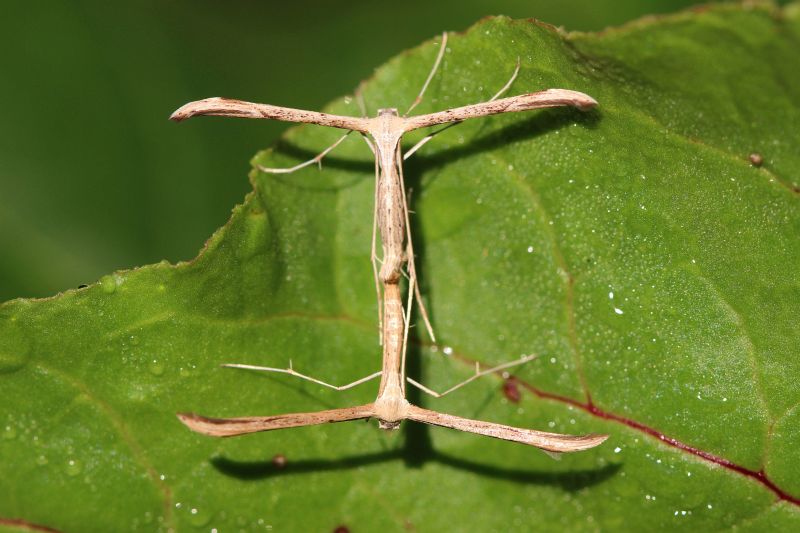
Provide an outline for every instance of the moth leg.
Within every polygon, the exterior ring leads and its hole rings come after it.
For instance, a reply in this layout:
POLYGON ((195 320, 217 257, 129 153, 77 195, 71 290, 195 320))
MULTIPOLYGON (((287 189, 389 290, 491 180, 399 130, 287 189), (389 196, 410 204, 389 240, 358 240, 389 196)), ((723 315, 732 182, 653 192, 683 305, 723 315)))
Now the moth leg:
POLYGON ((242 364, 223 364, 222 366, 228 368, 235 368, 258 371, 281 373, 290 375, 333 389, 339 391, 346 390, 371 380, 381 375, 383 371, 379 371, 347 384, 339 386, 334 385, 303 374, 294 370, 290 359, 289 367, 285 369, 242 364))
POLYGON ((412 242, 411 242, 409 234, 408 249, 407 253, 409 258, 408 261, 409 279, 413 280, 413 288, 416 300, 419 307, 422 318, 432 342, 436 344, 436 340, 425 303, 422 298, 415 267, 415 259, 412 242))
MULTIPOLYGON (((416 274, 415 263, 415 257, 413 247, 410 222, 409 213, 409 199, 405 193, 403 195, 403 205, 405 217, 407 246, 406 248, 408 276, 409 282, 409 292, 412 292, 417 299, 422 317, 431 340, 435 343, 436 341, 426 308, 422 299, 416 274)), ((401 184, 401 190, 405 191, 403 168, 401 163, 402 159, 401 149, 398 144, 397 153, 397 166, 401 184)), ((410 294, 409 299, 409 313, 411 308, 412 299, 410 294)))
POLYGON ((309 160, 289 168, 273 168, 265 167, 261 165, 257 165, 257 168, 261 171, 266 173, 281 174, 286 174, 291 173, 311 165, 316 164, 321 168, 321 162, 324 157, 346 139, 353 130, 350 130, 342 136, 334 143, 313 158, 309 160))
POLYGON ((482 371, 478 362, 475 363, 475 374, 469 378, 455 385, 441 393, 436 392, 429 388, 417 382, 411 378, 407 378, 408 382, 429 395, 440 398, 466 385, 479 378, 492 373, 529 362, 537 357, 536 355, 527 355, 518 360, 505 363, 482 371))
POLYGON ((427 88, 438 69, 443 58, 443 56, 446 50, 447 36, 447 32, 443 32, 441 45, 432 69, 429 74, 418 95, 403 116, 404 117, 408 116, 413 109, 422 101, 425 92, 427 88))
POLYGON ((373 221, 371 241, 371 261, 377 301, 378 313, 379 345, 383 345, 382 299, 381 286, 379 278, 379 272, 380 268, 378 265, 380 261, 377 255, 378 208, 378 195, 379 167, 379 161, 376 154, 376 150, 373 144, 366 135, 362 134, 362 137, 375 157, 375 189, 373 205, 373 221))
MULTIPOLYGON (((464 121, 460 120, 458 121, 452 122, 437 130, 432 132, 418 142, 404 154, 404 160, 408 158, 419 149, 428 142, 436 135, 464 121)), ((501 89, 489 100, 486 102, 491 102, 497 99, 509 89, 518 75, 520 68, 520 62, 518 58, 515 69, 511 77, 501 89)))

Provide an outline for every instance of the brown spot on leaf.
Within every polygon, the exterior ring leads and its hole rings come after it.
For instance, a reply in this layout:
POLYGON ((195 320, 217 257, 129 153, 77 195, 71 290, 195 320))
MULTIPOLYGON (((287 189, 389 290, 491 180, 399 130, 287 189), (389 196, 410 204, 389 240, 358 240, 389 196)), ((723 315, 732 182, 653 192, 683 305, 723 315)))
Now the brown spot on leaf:
POLYGON ((343 525, 338 525, 333 531, 333 533, 350 533, 350 530, 347 526, 343 525))
POLYGON ((505 380, 502 387, 503 393, 506 398, 513 403, 518 404, 521 398, 521 392, 518 384, 515 378, 511 377, 505 380))
POLYGON ((760 153, 754 153, 749 154, 748 159, 753 166, 758 167, 762 166, 763 162, 763 157, 760 153))

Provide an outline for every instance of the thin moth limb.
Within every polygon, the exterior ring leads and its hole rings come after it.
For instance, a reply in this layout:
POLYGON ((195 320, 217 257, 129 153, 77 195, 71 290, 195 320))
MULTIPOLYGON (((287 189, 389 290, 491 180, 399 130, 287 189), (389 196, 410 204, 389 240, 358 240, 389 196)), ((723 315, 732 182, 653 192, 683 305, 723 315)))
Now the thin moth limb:
MULTIPOLYGON (((407 354, 408 334, 413 303, 414 289, 416 285, 416 278, 413 276, 409 276, 408 296, 404 319, 404 325, 399 382, 405 397, 405 390, 406 392, 405 379, 406 360, 407 354)), ((403 174, 400 143, 398 143, 395 152, 395 164, 397 168, 400 185, 399 191, 402 198, 402 203, 405 220, 407 246, 411 245, 411 237, 408 211, 403 174)), ((414 259, 413 255, 406 258, 406 264, 413 264, 414 259)))
POLYGON ((179 122, 195 116, 203 115, 260 119, 270 119, 289 122, 308 123, 368 133, 369 119, 344 116, 290 108, 217 97, 207 99, 191 102, 181 107, 172 114, 170 119, 179 122))
POLYGON ((295 413, 271 416, 227 418, 213 418, 201 416, 193 413, 180 413, 176 416, 191 430, 203 434, 216 437, 228 437, 263 431, 349 421, 369 418, 374 415, 374 408, 372 403, 366 405, 307 413, 295 413))
POLYGON ((453 386, 442 393, 438 393, 427 387, 417 382, 411 378, 406 378, 408 382, 429 395, 440 398, 464 386, 481 377, 509 368, 526 363, 536 358, 536 355, 527 355, 518 360, 509 362, 484 370, 480 370, 479 362, 475 361, 475 374, 469 378, 453 386))
POLYGON ((441 45, 433 66, 424 84, 415 100, 403 116, 407 117, 414 108, 421 102, 428 87, 439 67, 446 49, 447 37, 447 32, 443 32, 441 45))
MULTIPOLYGON (((432 132, 422 139, 404 154, 404 160, 409 158, 412 154, 418 150, 435 136, 454 126, 459 124, 463 121, 455 121, 437 130, 432 132)), ((512 85, 519 73, 521 65, 519 58, 518 57, 515 69, 510 78, 506 83, 488 102, 494 101, 507 91, 512 85)))
MULTIPOLYGON (((378 185, 380 169, 378 157, 375 157, 375 181, 373 211, 373 220, 371 242, 371 261, 376 292, 378 313, 379 346, 383 346, 383 318, 382 301, 381 284, 379 278, 379 272, 377 252, 378 204, 378 185)), ((362 137, 365 141, 373 154, 376 155, 376 151, 374 146, 367 136, 362 134, 362 137)))
MULTIPOLYGON (((378 185, 380 173, 380 166, 376 149, 374 145, 366 134, 362 134, 362 137, 375 158, 375 183, 373 219, 371 242, 371 261, 375 286, 378 312, 379 346, 383 346, 383 318, 382 299, 381 284, 379 278, 379 269, 378 264, 380 260, 377 255, 378 206, 378 185)), ((361 98, 360 105, 363 106, 363 98, 358 90, 357 95, 361 98)))
POLYGON ((415 280, 414 287, 414 291, 420 310, 422 318, 432 342, 436 344, 436 339, 429 318, 426 306, 422 298, 420 290, 414 262, 415 254, 414 256, 413 246, 409 239, 408 252, 410 259, 408 264, 410 277, 415 280))
POLYGON ((497 100, 503 94, 508 90, 516 79, 519 73, 521 66, 521 62, 518 56, 516 64, 515 69, 510 78, 506 83, 493 97, 488 100, 490 102, 497 100))
POLYGON ((528 445, 552 452, 574 452, 590 449, 602 443, 607 439, 608 435, 593 434, 583 435, 567 435, 513 427, 489 422, 468 419, 425 409, 410 404, 408 408, 407 419, 432 425, 444 427, 528 445))
POLYGON ((517 112, 544 108, 570 106, 583 110, 589 109, 597 105, 596 101, 588 95, 576 91, 561 89, 550 89, 542 91, 510 97, 488 102, 460 107, 429 114, 410 117, 404 120, 404 132, 424 127, 508 112, 517 112))
POLYGON ((399 381, 404 395, 406 390, 405 381, 405 374, 407 354, 408 336, 410 326, 411 312, 413 304, 413 297, 414 293, 413 289, 416 284, 416 279, 410 276, 409 283, 407 301, 404 317, 404 327, 402 348, 402 352, 399 381))
POLYGON ((313 158, 309 160, 289 168, 273 168, 265 167, 261 165, 257 165, 257 168, 261 171, 266 173, 283 174, 293 173, 293 172, 314 164, 318 164, 321 170, 321 162, 324 157, 346 139, 354 130, 350 130, 342 136, 334 143, 313 158))
POLYGON ((375 179, 376 183, 374 195, 373 223, 372 227, 371 248, 371 261, 376 292, 377 299, 378 315, 379 339, 379 346, 383 346, 383 318, 382 301, 381 284, 379 278, 379 270, 376 244, 377 240, 378 216, 378 189, 377 184, 379 177, 379 165, 377 157, 375 163, 375 179))
POLYGON ((364 97, 363 95, 364 81, 362 81, 358 86, 354 94, 356 101, 358 107, 362 117, 367 119, 368 114, 364 97))
POLYGON ((376 149, 374 145, 367 135, 362 133, 362 137, 373 154, 373 156, 376 156, 376 149))
MULTIPOLYGON (((415 266, 415 258, 412 239, 408 205, 408 199, 405 192, 405 187, 402 163, 402 152, 399 142, 398 144, 396 154, 398 173, 400 181, 402 194, 403 208, 405 220, 407 244, 407 262, 409 274, 409 279, 414 279, 413 289, 417 299, 423 321, 430 336, 434 344, 436 341, 425 304, 422 299, 417 281, 415 266)), ((411 284, 408 292, 412 290, 411 284)))
POLYGON ((223 364, 222 366, 228 368, 234 368, 258 371, 269 372, 282 373, 290 375, 333 389, 339 391, 346 390, 371 380, 381 375, 383 371, 379 371, 342 386, 336 386, 298 372, 293 369, 291 359, 289 367, 285 369, 259 366, 244 364, 223 364))
POLYGON ((322 170, 322 159, 332 150, 341 144, 354 130, 350 130, 339 138, 337 141, 307 161, 304 162, 289 168, 272 168, 256 165, 261 172, 266 172, 270 174, 291 174, 291 173, 316 163, 319 165, 320 170, 322 170))

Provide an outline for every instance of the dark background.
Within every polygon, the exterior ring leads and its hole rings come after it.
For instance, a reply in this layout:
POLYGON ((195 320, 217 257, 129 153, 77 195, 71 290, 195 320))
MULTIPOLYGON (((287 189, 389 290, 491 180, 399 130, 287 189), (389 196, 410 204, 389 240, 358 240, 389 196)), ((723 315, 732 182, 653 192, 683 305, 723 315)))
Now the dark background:
POLYGON ((566 1, 520 0, 479 1, 453 0, 388 2, 372 0, 267 2, 222 0, 152 0, 133 2, 3 0, 0 10, 0 99, 3 109, 0 124, 0 301, 16 297, 45 296, 95 280, 105 273, 165 259, 173 262, 192 258, 209 235, 227 220, 230 210, 250 188, 247 178, 250 157, 273 142, 288 125, 264 121, 202 120, 176 125, 166 119, 172 111, 187 101, 212 96, 225 96, 314 110, 347 93, 389 57, 447 30, 462 30, 486 15, 503 14, 516 18, 534 17, 570 30, 597 30, 648 14, 674 11, 693 4, 688 0, 570 0, 566 1))

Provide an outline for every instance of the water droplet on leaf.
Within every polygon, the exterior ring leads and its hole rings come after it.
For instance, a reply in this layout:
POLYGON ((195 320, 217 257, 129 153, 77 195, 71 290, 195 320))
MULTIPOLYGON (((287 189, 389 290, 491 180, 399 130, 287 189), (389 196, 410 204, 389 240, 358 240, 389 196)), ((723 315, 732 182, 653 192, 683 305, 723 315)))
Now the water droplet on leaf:
POLYGON ((76 476, 81 473, 82 469, 82 464, 79 460, 75 459, 70 459, 67 463, 66 469, 65 470, 67 474, 72 477, 76 476))
POLYGON ((117 285, 116 281, 112 275, 105 275, 100 280, 100 285, 103 292, 107 294, 111 294, 115 292, 117 285))
POLYGON ((149 365, 149 372, 155 376, 161 376, 164 372, 165 368, 163 363, 154 358, 149 365))
POLYGON ((196 527, 200 527, 204 526, 209 523, 211 519, 211 515, 209 512, 203 511, 197 508, 190 508, 190 514, 189 521, 192 525, 196 527))
POLYGON ((17 434, 16 428, 12 427, 14 426, 6 425, 2 433, 2 439, 5 440, 11 440, 16 438, 17 434))

